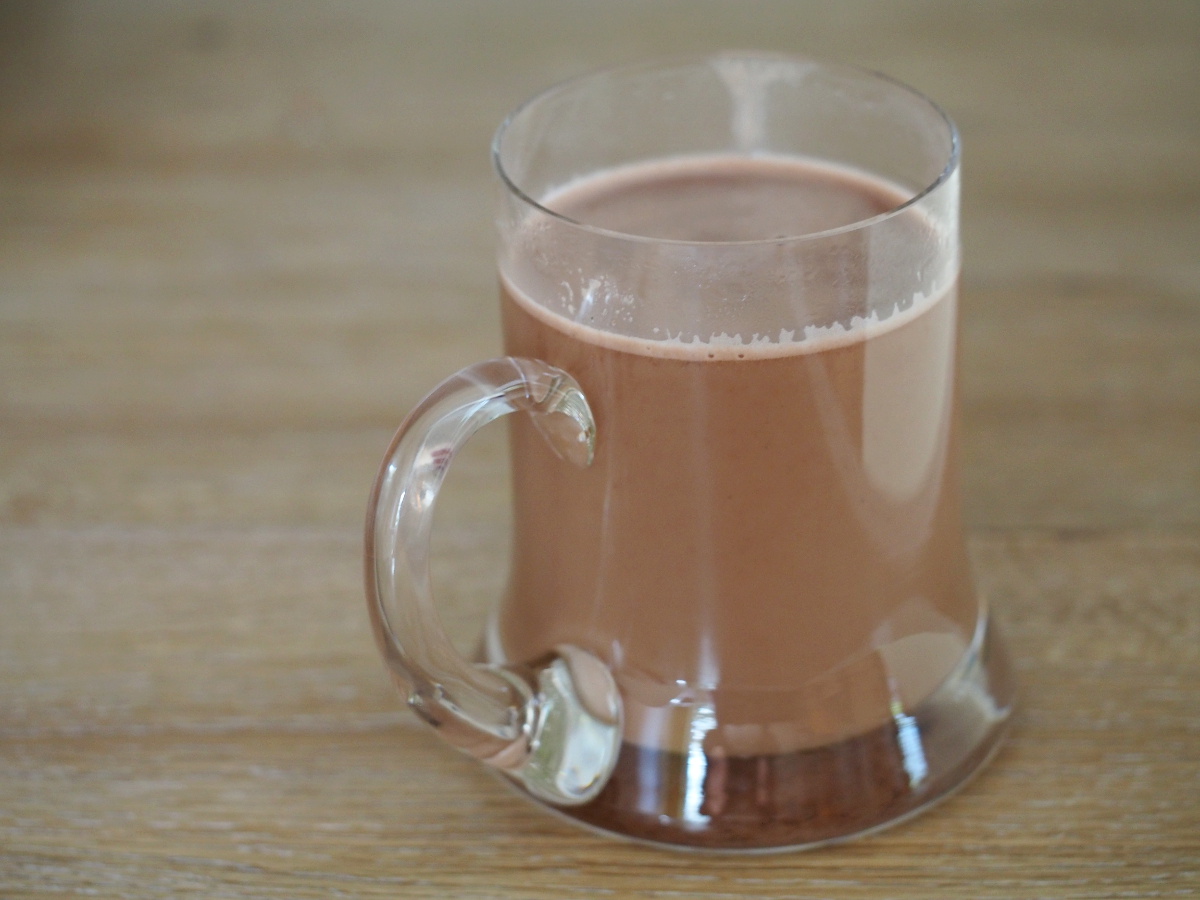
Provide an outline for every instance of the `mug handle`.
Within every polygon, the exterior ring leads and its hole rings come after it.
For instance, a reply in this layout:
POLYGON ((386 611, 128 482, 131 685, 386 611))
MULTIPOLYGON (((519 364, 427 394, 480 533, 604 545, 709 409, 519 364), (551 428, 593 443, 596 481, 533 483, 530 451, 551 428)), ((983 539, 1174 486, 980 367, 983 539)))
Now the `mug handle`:
POLYGON ((428 394, 402 423, 390 445, 372 491, 366 521, 365 560, 366 594, 375 638, 394 679, 408 695, 408 704, 452 745, 515 778, 535 797, 561 806, 585 803, 601 791, 614 767, 621 738, 621 702, 611 672, 597 657, 575 646, 562 645, 532 668, 474 664, 463 658, 448 640, 434 605, 429 568, 434 503, 452 458, 477 430, 501 416, 518 411, 527 413, 558 456, 584 468, 591 464, 595 447, 595 424, 585 396, 570 374, 538 360, 509 357, 476 363, 449 377, 428 394))

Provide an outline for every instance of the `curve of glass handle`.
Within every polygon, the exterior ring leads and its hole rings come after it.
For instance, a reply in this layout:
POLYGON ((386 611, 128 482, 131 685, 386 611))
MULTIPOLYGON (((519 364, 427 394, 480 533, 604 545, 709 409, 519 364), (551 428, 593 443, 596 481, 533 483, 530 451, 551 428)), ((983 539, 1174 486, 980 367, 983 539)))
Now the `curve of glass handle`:
POLYGON ((578 647, 563 645, 534 668, 515 668, 470 663, 455 650, 445 633, 435 609, 429 570, 430 541, 436 497, 453 456, 479 428, 503 415, 519 411, 528 414, 557 455, 580 466, 590 466, 595 449, 595 425, 585 396, 570 374, 540 361, 510 357, 477 363, 448 378, 426 396, 401 425, 388 450, 371 495, 366 526, 366 592, 375 638, 395 680, 408 694, 410 706, 452 745, 516 778, 537 798, 560 805, 580 805, 599 793, 612 771, 621 740, 621 702, 611 673, 599 659, 578 647))

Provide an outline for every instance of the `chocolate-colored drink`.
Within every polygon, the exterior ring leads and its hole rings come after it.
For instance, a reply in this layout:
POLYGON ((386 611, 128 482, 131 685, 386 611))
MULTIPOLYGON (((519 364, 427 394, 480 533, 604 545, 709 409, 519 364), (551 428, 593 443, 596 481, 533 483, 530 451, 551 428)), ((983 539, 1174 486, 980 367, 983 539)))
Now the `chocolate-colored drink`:
MULTIPOLYGON (((572 254, 531 227, 501 270, 505 352, 550 362, 575 376, 592 406, 598 430, 594 463, 583 470, 558 460, 525 417, 512 419, 515 519, 512 582, 491 637, 490 655, 506 661, 534 661, 564 643, 589 650, 611 667, 623 695, 625 743, 614 775, 601 797, 571 814, 596 824, 653 839, 726 846, 770 844, 769 829, 791 845, 880 819, 890 804, 919 806, 908 790, 921 765, 895 749, 905 721, 955 671, 975 635, 979 612, 961 539, 953 395, 956 304, 953 288, 934 296, 868 297, 868 284, 846 263, 872 251, 861 231, 822 239, 819 258, 805 258, 803 282, 779 277, 787 254, 816 252, 782 237, 839 229, 904 205, 900 189, 860 174, 794 158, 731 156, 669 159, 590 175, 540 200, 549 210, 594 228, 644 237, 647 255, 661 242, 781 241, 764 245, 762 267, 738 277, 744 296, 713 298, 712 332, 688 331, 683 323, 705 320, 702 274, 695 292, 682 296, 676 279, 645 278, 638 290, 613 293, 600 273, 583 292, 569 285, 540 297, 546 282, 524 277, 524 262, 572 254), (854 797, 822 793, 823 775, 848 766, 876 772, 854 797), (799 305, 818 321, 821 309, 861 310, 825 324, 780 331, 780 311, 799 305)), ((930 225, 918 213, 900 213, 918 241, 930 225)), ((603 264, 583 258, 570 264, 602 272, 603 264)))
POLYGON ((548 89, 512 113, 491 147, 501 185, 496 222, 505 358, 474 362, 435 386, 407 416, 389 446, 368 504, 365 564, 368 610, 383 657, 414 708, 447 742, 502 773, 533 800, 608 833, 676 846, 755 850, 809 847, 874 831, 929 805, 965 782, 999 746, 1013 703, 1004 650, 971 583, 959 506, 955 386, 960 174, 958 133, 943 111, 916 92, 883 76, 805 58, 734 53, 600 72, 548 89), (464 660, 443 631, 431 589, 429 541, 438 492, 453 457, 475 432, 503 415, 511 422, 514 527, 510 583, 486 630, 481 660, 464 660))

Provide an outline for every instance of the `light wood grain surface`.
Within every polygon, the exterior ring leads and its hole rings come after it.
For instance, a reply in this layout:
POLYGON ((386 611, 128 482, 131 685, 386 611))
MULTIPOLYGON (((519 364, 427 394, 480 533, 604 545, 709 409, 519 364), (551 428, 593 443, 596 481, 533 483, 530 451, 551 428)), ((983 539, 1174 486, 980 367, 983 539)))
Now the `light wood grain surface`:
MULTIPOLYGON (((0 897, 512 897, 1114 898, 1200 895, 1200 5, 1192 2, 517 2, 0 4, 0 897), (492 266, 490 132, 510 107, 551 81, 609 63, 727 46, 811 52, 886 70, 939 99, 959 121, 965 141, 963 386, 967 513, 978 578, 1007 632, 1022 686, 1013 737, 987 772, 928 815, 866 840, 819 852, 748 858, 686 856, 603 840, 546 816, 453 752, 401 708, 371 642, 360 584, 360 521, 376 463, 402 413, 442 375, 498 349, 492 266)), ((466 647, 504 577, 506 490, 501 436, 485 433, 456 468, 442 512, 436 573, 446 620, 466 647)))

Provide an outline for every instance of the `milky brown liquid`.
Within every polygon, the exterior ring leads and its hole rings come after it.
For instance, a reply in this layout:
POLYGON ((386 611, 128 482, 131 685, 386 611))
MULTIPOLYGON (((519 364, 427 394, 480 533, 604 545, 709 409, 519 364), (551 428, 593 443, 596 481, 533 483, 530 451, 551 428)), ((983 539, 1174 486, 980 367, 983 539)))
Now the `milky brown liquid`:
MULTIPOLYGON (((738 844, 737 829, 751 827, 751 844, 771 822, 792 821, 781 843, 796 842, 795 818, 872 816, 903 800, 906 776, 894 747, 897 715, 916 706, 949 676, 973 638, 979 613, 962 540, 957 479, 953 359, 956 307, 953 288, 930 298, 895 297, 896 312, 846 329, 804 331, 777 319, 789 302, 766 270, 759 302, 773 321, 722 341, 681 342, 619 335, 558 314, 502 276, 502 311, 506 353, 545 360, 574 374, 593 408, 598 434, 594 464, 583 470, 562 462, 521 416, 513 422, 514 556, 510 587, 496 624, 499 653, 511 661, 536 659, 561 642, 585 647, 612 666, 625 704, 625 747, 610 787, 579 817, 652 838, 738 844), (779 793, 786 777, 819 785, 824 773, 876 759, 883 782, 862 787, 874 797, 826 797, 809 787, 793 809, 779 793), (685 795, 689 759, 698 749, 705 755, 703 809, 685 795), (679 838, 655 813, 665 802, 692 838, 679 838)), ((555 211, 600 227, 672 240, 746 240, 839 227, 894 208, 904 199, 886 184, 808 163, 732 158, 661 164, 588 179, 551 198, 555 211)), ((668 292, 632 298, 643 316, 660 308, 666 323, 689 296, 668 292)))

